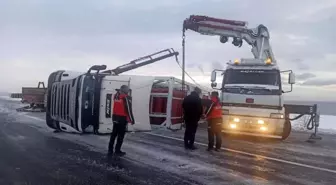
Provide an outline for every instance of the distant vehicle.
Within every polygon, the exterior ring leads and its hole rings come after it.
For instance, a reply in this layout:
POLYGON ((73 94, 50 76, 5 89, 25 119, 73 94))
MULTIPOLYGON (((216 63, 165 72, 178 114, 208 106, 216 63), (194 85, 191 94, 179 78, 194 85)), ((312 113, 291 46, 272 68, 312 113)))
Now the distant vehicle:
POLYGON ((41 112, 45 111, 45 100, 47 88, 45 87, 44 82, 39 82, 37 87, 22 87, 22 92, 21 94, 13 94, 13 98, 15 98, 14 95, 18 96, 19 95, 20 95, 22 99, 21 102, 25 104, 29 104, 30 105, 20 108, 18 108, 17 111, 24 112, 41 112))

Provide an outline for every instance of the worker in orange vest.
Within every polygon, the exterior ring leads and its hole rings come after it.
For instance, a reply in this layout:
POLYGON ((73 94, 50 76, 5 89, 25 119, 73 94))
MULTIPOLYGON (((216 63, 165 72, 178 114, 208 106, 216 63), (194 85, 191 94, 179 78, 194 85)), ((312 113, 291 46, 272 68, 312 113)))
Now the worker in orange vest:
POLYGON ((222 121, 223 123, 222 117, 221 102, 220 104, 219 96, 218 92, 215 91, 211 93, 211 100, 209 101, 208 102, 206 106, 207 108, 205 112, 205 116, 208 123, 208 151, 209 151, 213 150, 214 144, 214 137, 216 137, 216 146, 215 150, 218 151, 220 150, 222 142, 221 131, 222 121))
POLYGON ((121 152, 121 148, 126 131, 128 122, 129 122, 133 125, 135 123, 133 115, 132 108, 131 98, 128 94, 130 90, 128 86, 126 85, 122 85, 119 90, 117 88, 117 92, 114 97, 113 104, 113 115, 112 113, 113 129, 110 138, 108 149, 108 157, 111 157, 113 154, 114 143, 116 138, 117 138, 117 142, 115 148, 115 154, 119 156, 124 156, 126 153, 122 151, 121 152))

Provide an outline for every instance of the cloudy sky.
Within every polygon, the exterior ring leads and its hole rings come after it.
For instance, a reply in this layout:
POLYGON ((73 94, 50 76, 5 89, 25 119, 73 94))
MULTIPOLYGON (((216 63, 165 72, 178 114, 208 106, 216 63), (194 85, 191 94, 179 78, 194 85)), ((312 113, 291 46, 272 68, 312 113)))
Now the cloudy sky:
MULTIPOLYGON (((0 0, 0 61, 1 65, 0 82, 0 91, 19 91, 21 86, 36 86, 38 81, 46 81, 49 73, 61 69, 83 71, 95 64, 105 64, 112 68, 136 58, 162 49, 171 48, 181 51, 181 32, 183 20, 192 14, 206 15, 215 17, 248 21, 251 28, 263 23, 271 31, 271 41, 274 53, 282 70, 292 69, 296 72, 297 82, 292 93, 288 94, 289 99, 336 100, 336 1, 332 0, 283 0, 279 1, 259 0, 145 0, 138 1, 132 0, 16 0, 0 0)), ((217 37, 202 36, 189 30, 187 34, 187 56, 186 60, 187 72, 196 80, 204 85, 209 85, 209 72, 215 68, 224 68, 227 61, 243 57, 252 57, 249 46, 236 48, 230 44, 220 44, 217 37)), ((181 71, 173 57, 131 72, 133 74, 168 76, 181 77, 181 71)))

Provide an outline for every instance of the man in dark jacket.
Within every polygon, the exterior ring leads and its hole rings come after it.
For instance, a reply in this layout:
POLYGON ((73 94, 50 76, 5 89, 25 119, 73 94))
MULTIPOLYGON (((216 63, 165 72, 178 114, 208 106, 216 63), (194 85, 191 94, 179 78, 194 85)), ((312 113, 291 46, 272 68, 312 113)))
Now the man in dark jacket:
POLYGON ((202 102, 200 97, 201 93, 201 89, 197 87, 196 87, 194 91, 189 95, 185 97, 182 104, 184 116, 184 120, 186 128, 185 131, 184 140, 185 148, 193 150, 197 149, 194 145, 195 135, 197 130, 198 124, 203 112, 202 102))

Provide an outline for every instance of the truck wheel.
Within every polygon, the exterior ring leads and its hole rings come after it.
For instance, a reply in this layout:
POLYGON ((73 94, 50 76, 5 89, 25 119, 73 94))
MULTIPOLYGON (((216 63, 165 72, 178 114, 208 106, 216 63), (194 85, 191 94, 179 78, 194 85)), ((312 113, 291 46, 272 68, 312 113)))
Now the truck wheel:
POLYGON ((60 126, 58 121, 52 119, 50 115, 47 113, 46 116, 46 122, 47 126, 58 131, 60 131, 60 126))
POLYGON ((288 138, 291 132, 291 128, 292 129, 290 120, 286 120, 284 125, 282 137, 282 140, 284 140, 288 138))

